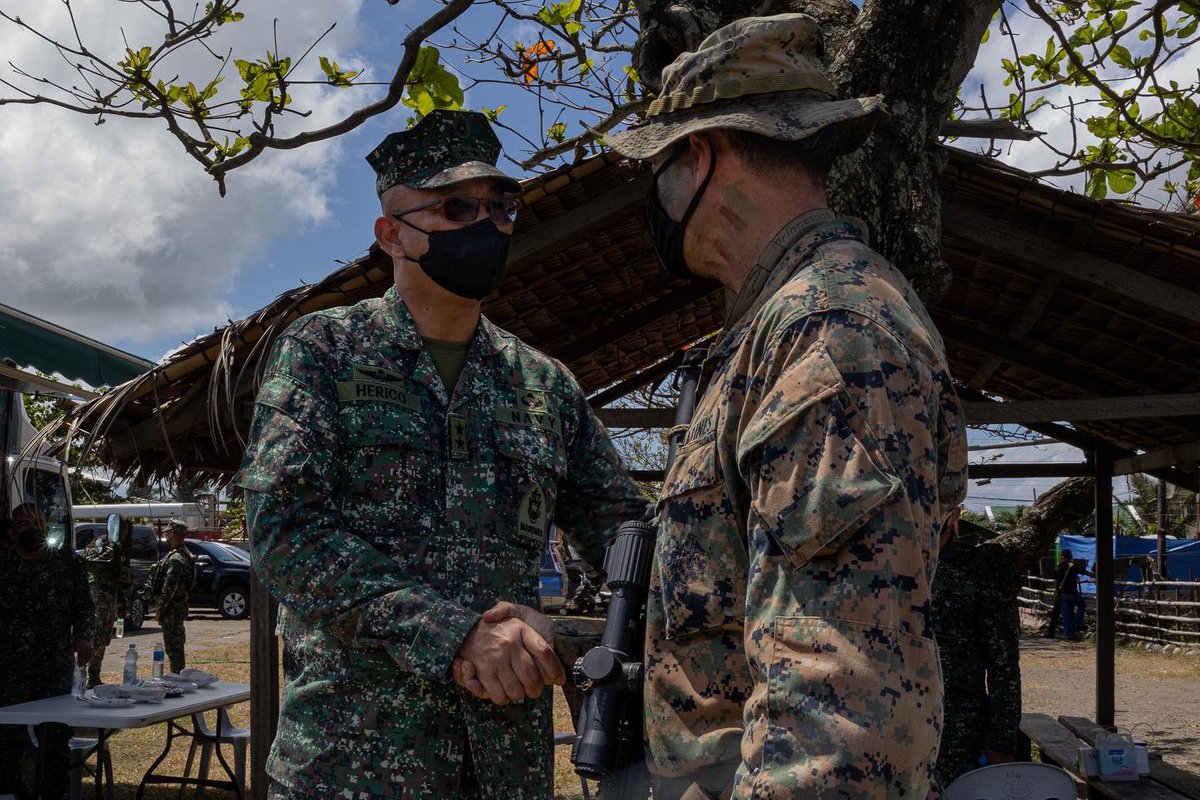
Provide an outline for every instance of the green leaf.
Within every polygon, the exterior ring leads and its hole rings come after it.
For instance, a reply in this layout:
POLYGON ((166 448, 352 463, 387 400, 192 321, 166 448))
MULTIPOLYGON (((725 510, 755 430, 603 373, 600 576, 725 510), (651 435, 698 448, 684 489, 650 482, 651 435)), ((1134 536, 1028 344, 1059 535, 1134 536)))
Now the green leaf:
POLYGON ((1097 200, 1104 199, 1107 195, 1107 183, 1104 172, 1099 170, 1093 170, 1089 175, 1085 188, 1085 193, 1090 197, 1097 200))
POLYGON ((566 131, 566 124, 560 122, 552 125, 547 129, 546 134, 547 138, 558 143, 564 142, 566 131))
POLYGON ((1132 190, 1136 184, 1137 180, 1134 170, 1125 170, 1111 171, 1107 173, 1108 186, 1114 192, 1118 194, 1126 194, 1132 190))
POLYGON ((440 52, 436 47, 422 46, 419 51, 406 83, 406 99, 402 99, 405 105, 414 109, 423 116, 436 108, 451 109, 461 108, 465 96, 456 75, 443 67, 440 62, 440 52))
POLYGON ((481 107, 481 112, 487 117, 490 122, 495 123, 497 122, 499 116, 507 107, 506 105, 502 105, 495 108, 481 107))
POLYGON ((1134 64, 1131 54, 1127 48, 1119 44, 1113 46, 1110 55, 1113 61, 1120 66, 1132 69, 1134 64))

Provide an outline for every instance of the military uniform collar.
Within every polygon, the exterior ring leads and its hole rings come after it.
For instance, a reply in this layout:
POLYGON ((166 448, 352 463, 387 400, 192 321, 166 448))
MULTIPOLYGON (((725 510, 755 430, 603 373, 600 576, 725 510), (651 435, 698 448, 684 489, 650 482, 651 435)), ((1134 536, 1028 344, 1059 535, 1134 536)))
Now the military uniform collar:
POLYGON ((793 277, 797 269, 818 246, 829 240, 851 238, 867 243, 868 237, 865 223, 854 218, 837 216, 826 207, 809 211, 797 217, 782 228, 765 248, 730 306, 721 338, 712 356, 725 353, 740 337, 740 332, 762 305, 793 277))
MULTIPOLYGON (((390 339, 395 345, 408 350, 424 350, 424 342, 417 329, 411 313, 394 285, 385 292, 383 300, 386 307, 391 313, 395 329, 394 336, 390 339)), ((470 351, 479 350, 481 354, 500 353, 508 343, 502 332, 485 317, 481 316, 471 343, 470 351)))

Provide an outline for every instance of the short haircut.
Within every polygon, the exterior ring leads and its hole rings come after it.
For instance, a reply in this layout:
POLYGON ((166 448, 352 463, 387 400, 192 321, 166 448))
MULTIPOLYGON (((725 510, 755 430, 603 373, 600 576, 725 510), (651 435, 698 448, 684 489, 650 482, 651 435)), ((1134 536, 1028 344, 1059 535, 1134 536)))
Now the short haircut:
POLYGON ((721 129, 731 148, 748 167, 762 175, 776 175, 780 172, 803 172, 815 186, 823 188, 839 151, 838 142, 838 126, 828 126, 820 131, 797 141, 775 139, 751 132, 734 129, 721 129))

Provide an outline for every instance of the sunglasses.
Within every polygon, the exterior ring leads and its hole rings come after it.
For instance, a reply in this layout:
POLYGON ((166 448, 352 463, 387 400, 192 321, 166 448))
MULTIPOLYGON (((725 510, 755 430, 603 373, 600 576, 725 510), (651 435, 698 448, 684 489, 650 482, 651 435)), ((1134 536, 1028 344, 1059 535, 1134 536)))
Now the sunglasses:
POLYGON ((482 199, 475 197, 446 197, 390 215, 397 220, 410 213, 440 206, 445 219, 455 222, 471 222, 478 218, 481 203, 485 206, 490 219, 498 225, 515 223, 520 202, 513 198, 496 198, 482 199))

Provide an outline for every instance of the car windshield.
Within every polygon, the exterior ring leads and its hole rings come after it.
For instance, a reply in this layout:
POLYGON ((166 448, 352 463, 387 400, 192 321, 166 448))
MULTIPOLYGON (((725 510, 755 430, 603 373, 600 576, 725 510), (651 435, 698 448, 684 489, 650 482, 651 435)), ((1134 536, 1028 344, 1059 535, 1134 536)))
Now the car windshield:
POLYGON ((204 550, 217 560, 228 563, 247 563, 250 561, 249 554, 236 547, 214 542, 208 542, 204 548, 204 550))

